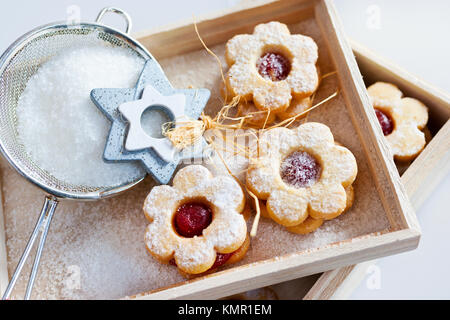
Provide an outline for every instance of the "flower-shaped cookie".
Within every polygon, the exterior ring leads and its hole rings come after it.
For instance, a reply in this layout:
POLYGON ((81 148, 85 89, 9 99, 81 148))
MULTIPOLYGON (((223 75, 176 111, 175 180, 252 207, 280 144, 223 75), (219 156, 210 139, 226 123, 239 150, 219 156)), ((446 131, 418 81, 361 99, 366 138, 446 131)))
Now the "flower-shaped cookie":
POLYGON ((146 199, 144 206, 144 212, 147 218, 151 222, 146 231, 145 240, 147 248, 152 255, 163 262, 168 262, 173 259, 175 263, 181 271, 190 274, 197 274, 207 271, 214 265, 219 254, 227 254, 232 253, 239 249, 245 242, 247 233, 247 227, 244 218, 240 213, 243 209, 245 204, 244 194, 239 184, 231 176, 221 176, 213 177, 209 170, 199 165, 191 165, 180 170, 173 179, 173 187, 164 185, 154 187, 146 199))
POLYGON ((274 112, 281 112, 288 107, 293 96, 299 98, 308 97, 316 90, 319 80, 315 64, 318 58, 318 49, 316 43, 309 37, 298 34, 291 35, 286 25, 278 22, 269 22, 271 23, 257 25, 252 35, 245 34, 236 36, 229 40, 226 46, 226 60, 230 67, 227 77, 227 89, 233 97, 238 95, 250 100, 252 99, 257 107, 262 110, 270 109, 274 112))
POLYGON ((331 219, 341 214, 346 207, 347 199, 345 188, 353 183, 357 173, 357 164, 353 155, 347 148, 336 145, 331 131, 326 125, 311 122, 300 125, 297 129, 277 128, 267 131, 260 136, 259 142, 253 149, 253 154, 247 175, 247 186, 260 200, 267 200, 267 211, 271 218, 278 223, 287 227, 299 225, 307 219, 308 215, 315 219, 331 219))
POLYGON ((420 153, 426 144, 425 134, 421 131, 424 128, 428 120, 428 110, 426 106, 418 100, 408 97, 402 98, 403 94, 395 85, 388 83, 378 82, 368 87, 368 93, 371 98, 374 107, 383 132, 396 160, 406 161, 412 159, 420 153))

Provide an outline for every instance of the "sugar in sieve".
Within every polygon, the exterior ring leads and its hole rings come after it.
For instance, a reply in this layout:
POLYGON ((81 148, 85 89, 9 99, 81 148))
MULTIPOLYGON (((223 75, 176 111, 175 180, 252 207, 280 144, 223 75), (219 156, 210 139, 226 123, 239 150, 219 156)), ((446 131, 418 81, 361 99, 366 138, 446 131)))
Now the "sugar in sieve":
POLYGON ((134 186, 144 179, 145 173, 130 181, 122 181, 116 185, 96 186, 73 185, 57 179, 36 165, 27 154, 18 139, 16 109, 19 98, 31 76, 38 70, 40 66, 63 50, 70 47, 89 45, 95 33, 97 44, 99 39, 110 45, 126 48, 144 60, 153 59, 150 53, 141 45, 130 37, 131 20, 128 14, 117 8, 109 7, 102 10, 94 23, 81 23, 77 24, 55 23, 39 27, 24 35, 11 45, 0 58, 0 150, 11 165, 24 177, 48 193, 36 224, 9 284, 4 293, 3 299, 9 298, 24 265, 37 238, 41 234, 25 295, 25 300, 30 298, 33 286, 49 227, 59 199, 88 200, 96 200, 113 196, 134 186), (122 32, 101 24, 102 17, 109 12, 121 15, 126 21, 126 31, 122 32))

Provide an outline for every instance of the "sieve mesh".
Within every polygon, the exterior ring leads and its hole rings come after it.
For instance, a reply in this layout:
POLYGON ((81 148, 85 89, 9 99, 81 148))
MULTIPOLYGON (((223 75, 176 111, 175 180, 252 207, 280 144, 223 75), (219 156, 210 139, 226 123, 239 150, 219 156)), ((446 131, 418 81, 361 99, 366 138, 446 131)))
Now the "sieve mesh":
POLYGON ((148 59, 150 55, 145 49, 125 35, 113 29, 96 24, 83 24, 71 26, 58 24, 46 26, 32 32, 22 38, 8 50, 1 59, 0 68, 0 142, 3 153, 11 164, 24 176, 48 192, 58 197, 82 199, 96 199, 106 195, 112 195, 117 191, 121 191, 139 182, 144 177, 140 177, 132 181, 124 181, 120 184, 107 186, 96 186, 74 185, 57 179, 34 163, 25 150, 23 145, 18 138, 16 109, 19 98, 24 90, 29 79, 38 70, 41 65, 64 50, 73 47, 81 47, 96 43, 100 40, 111 45, 129 49, 132 53, 144 59, 148 59))

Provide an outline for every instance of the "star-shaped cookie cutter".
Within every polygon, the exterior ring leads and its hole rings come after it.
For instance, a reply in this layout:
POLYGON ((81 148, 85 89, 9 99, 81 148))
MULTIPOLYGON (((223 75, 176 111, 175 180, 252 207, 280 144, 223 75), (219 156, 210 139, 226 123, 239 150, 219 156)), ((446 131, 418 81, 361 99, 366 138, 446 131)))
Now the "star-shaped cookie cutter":
POLYGON ((208 143, 203 139, 191 148, 178 153, 167 138, 161 138, 159 143, 155 144, 155 139, 147 135, 143 141, 133 138, 132 126, 140 125, 140 118, 126 119, 127 109, 135 103, 139 106, 141 100, 146 101, 151 93, 154 97, 161 98, 161 102, 168 103, 176 96, 175 100, 179 99, 177 106, 181 102, 180 95, 184 96, 184 110, 172 111, 169 107, 158 102, 154 105, 150 104, 145 108, 141 106, 141 114, 150 107, 156 106, 162 109, 172 121, 176 121, 176 116, 183 116, 188 119, 198 119, 210 97, 210 91, 206 89, 174 89, 158 63, 153 59, 148 59, 135 87, 122 89, 112 88, 100 88, 91 90, 91 99, 99 109, 111 122, 111 127, 107 139, 103 156, 105 162, 120 162, 141 161, 147 171, 158 183, 167 184, 170 180, 180 161, 184 159, 195 158, 202 158, 204 150, 208 143), (146 87, 149 91, 148 96, 144 94, 146 87), (122 105, 124 110, 124 114, 119 110, 122 105), (131 139, 127 138, 131 133, 131 139), (164 146, 161 150, 160 146, 164 146))

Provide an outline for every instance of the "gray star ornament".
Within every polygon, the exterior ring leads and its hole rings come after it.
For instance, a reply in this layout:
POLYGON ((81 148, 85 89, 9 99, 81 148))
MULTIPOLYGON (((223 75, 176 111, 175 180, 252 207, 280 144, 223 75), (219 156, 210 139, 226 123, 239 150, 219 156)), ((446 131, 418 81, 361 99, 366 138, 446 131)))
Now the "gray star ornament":
POLYGON ((91 90, 91 99, 98 108, 111 121, 111 127, 107 139, 103 156, 104 161, 109 163, 122 162, 140 161, 148 173, 160 184, 167 184, 170 180, 180 161, 184 159, 195 159, 203 157, 208 145, 203 138, 195 145, 180 152, 176 150, 168 139, 164 137, 152 137, 145 132, 141 124, 142 115, 148 108, 155 108, 163 112, 173 122, 199 118, 210 96, 210 91, 206 89, 174 89, 158 63, 153 59, 148 59, 135 87, 122 89, 114 88, 100 88, 91 90))

